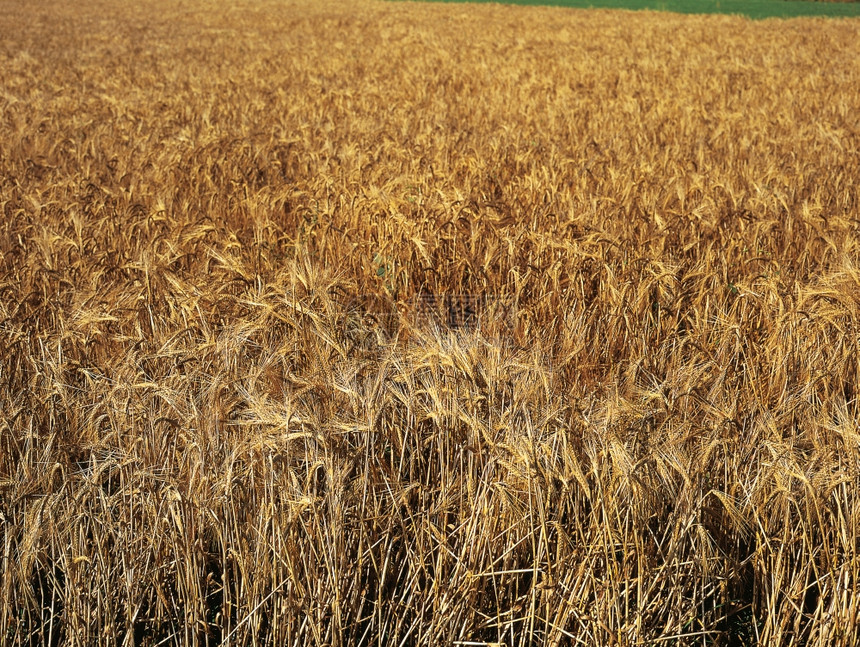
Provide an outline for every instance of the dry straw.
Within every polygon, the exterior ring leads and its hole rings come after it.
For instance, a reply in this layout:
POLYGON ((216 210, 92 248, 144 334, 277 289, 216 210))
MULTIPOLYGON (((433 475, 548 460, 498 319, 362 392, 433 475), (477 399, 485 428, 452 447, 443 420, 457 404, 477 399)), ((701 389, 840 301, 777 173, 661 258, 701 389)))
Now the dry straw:
POLYGON ((10 0, 0 16, 0 645, 119 645, 857 645, 860 597, 860 432, 857 387, 860 376, 860 247, 860 24, 854 20, 773 21, 505 7, 381 3, 253 2, 33 3, 10 0), (444 304, 452 295, 479 295, 480 325, 460 325, 460 315, 413 317, 422 299, 444 304))

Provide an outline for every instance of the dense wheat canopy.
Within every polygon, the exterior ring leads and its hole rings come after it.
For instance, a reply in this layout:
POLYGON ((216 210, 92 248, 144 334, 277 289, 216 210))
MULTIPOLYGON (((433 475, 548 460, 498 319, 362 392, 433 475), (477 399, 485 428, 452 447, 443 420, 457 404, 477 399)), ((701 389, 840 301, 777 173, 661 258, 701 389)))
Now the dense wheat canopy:
POLYGON ((735 17, 380 2, 105 0, 88 3, 0 1, 0 645, 208 645, 857 645, 860 616, 860 20, 753 21, 735 17))

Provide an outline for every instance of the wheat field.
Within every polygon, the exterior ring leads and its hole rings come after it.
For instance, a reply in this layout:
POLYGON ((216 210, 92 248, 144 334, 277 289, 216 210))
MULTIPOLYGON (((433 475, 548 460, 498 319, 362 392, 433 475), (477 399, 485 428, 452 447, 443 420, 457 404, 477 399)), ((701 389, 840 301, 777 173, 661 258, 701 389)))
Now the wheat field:
POLYGON ((85 3, 1 1, 0 22, 0 645, 508 645, 857 645, 860 619, 860 20, 750 20, 744 18, 474 5, 286 0, 101 0, 85 3))

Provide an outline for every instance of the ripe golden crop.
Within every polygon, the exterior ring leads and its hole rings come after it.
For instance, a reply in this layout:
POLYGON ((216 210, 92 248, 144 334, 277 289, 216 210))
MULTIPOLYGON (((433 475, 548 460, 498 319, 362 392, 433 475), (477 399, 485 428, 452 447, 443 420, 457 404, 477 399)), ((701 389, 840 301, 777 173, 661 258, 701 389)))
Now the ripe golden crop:
POLYGON ((860 21, 810 19, 754 22, 736 17, 384 2, 102 0, 79 4, 8 0, 0 15, 0 644, 336 645, 405 644, 605 645, 678 644, 857 645, 860 577, 860 92, 860 21))

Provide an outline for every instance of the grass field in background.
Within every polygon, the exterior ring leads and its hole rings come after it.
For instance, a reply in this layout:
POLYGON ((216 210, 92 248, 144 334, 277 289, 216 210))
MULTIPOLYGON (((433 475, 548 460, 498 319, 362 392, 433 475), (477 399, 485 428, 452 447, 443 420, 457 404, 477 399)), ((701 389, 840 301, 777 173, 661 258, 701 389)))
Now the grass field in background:
MULTIPOLYGON (((860 2, 814 2, 791 0, 784 1, 776 0, 574 0, 503 0, 502 4, 542 6, 555 6, 575 8, 604 8, 613 9, 666 11, 684 14, 731 14, 742 15, 757 19, 776 17, 784 18, 821 16, 826 17, 860 17, 860 2)), ((494 2, 499 0, 428 0, 435 2, 470 2, 481 3, 494 2)))

